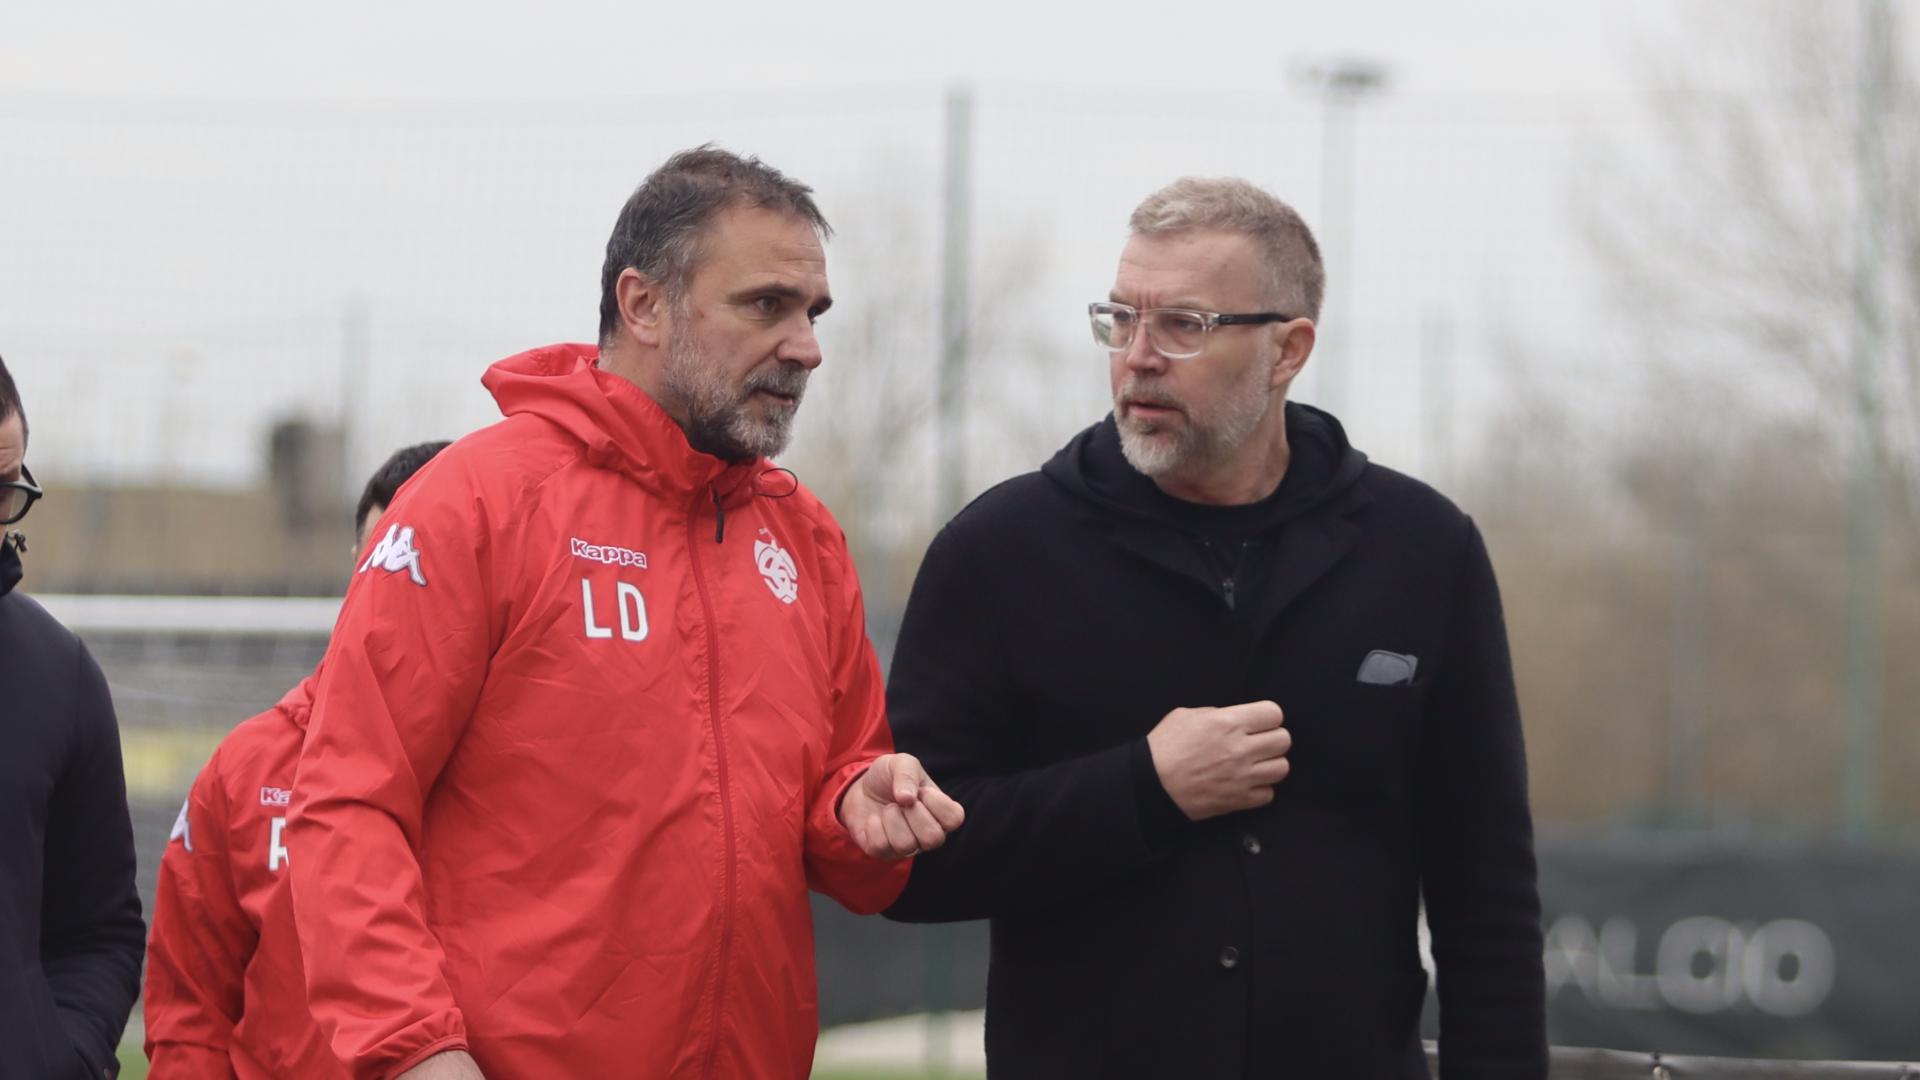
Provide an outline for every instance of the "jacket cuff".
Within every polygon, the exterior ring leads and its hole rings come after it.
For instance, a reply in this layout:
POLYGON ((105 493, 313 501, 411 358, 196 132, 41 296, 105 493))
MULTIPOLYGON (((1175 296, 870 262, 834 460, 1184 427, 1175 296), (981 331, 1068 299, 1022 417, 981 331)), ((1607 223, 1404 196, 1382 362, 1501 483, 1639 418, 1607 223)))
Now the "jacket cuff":
MULTIPOLYGON (((72 1066, 58 1075, 73 1077, 84 1077, 88 1080, 110 1080, 117 1075, 117 1059, 109 1059, 114 1064, 104 1065, 76 1045, 73 1052, 72 1066)), ((222 1065, 226 1064, 223 1058, 222 1065)))
POLYGON ((419 1065, 437 1054, 455 1051, 471 1051, 466 1038, 464 1033, 444 1036, 417 1050, 374 1075, 381 1076, 390 1080, 419 1065))
MULTIPOLYGON (((159 1080, 181 1077, 212 1077, 229 1075, 232 1069, 229 1052, 225 1048, 173 1040, 155 1042, 150 1036, 145 1042, 143 1049, 149 1062, 149 1077, 159 1080)), ((89 1075, 93 1076, 110 1075, 99 1069, 94 1069, 89 1075)))
POLYGON ((1130 763, 1135 803, 1142 835, 1149 849, 1157 851, 1172 843, 1182 828, 1189 824, 1189 820, 1165 789, 1159 778, 1147 737, 1142 736, 1131 744, 1130 763))
MULTIPOLYGON (((470 1050, 463 1016, 458 1009, 444 1009, 409 1023, 372 1046, 360 1051, 347 1060, 353 1080, 391 1080, 435 1055, 447 1051, 470 1050)), ((343 1053, 336 1033, 329 1034, 322 1024, 322 1035, 328 1035, 336 1054, 343 1053)))
POLYGON ((105 1043, 93 1025, 77 1022, 74 1015, 60 1008, 60 1018, 55 1027, 61 1042, 71 1047, 72 1059, 69 1067, 56 1075, 95 1078, 109 1078, 115 1076, 118 1070, 117 1049, 105 1043))
POLYGON ((863 777, 872 760, 850 763, 829 779, 808 817, 805 859, 809 887, 831 897, 856 914, 875 914, 894 902, 906 886, 913 859, 883 860, 866 854, 850 837, 839 815, 840 804, 851 787, 863 777))

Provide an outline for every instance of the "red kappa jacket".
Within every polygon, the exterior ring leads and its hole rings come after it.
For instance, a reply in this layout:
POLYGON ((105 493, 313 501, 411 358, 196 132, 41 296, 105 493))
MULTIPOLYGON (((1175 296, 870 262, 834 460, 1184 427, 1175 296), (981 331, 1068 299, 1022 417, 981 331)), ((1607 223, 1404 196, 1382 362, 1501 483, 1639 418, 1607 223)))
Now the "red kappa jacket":
POLYGON ((145 1041, 151 1080, 330 1078, 346 1075, 311 1019, 290 905, 284 828, 295 769, 309 716, 313 678, 309 677, 269 710, 241 723, 225 738, 195 780, 160 865, 144 991, 145 1041))
POLYGON ((903 888, 909 865, 868 859, 849 839, 835 814, 842 791, 890 745, 879 673, 846 540, 821 503, 766 460, 734 466, 692 450, 679 427, 638 388, 593 366, 594 348, 565 344, 496 363, 483 379, 507 418, 444 450, 399 493, 351 585, 322 670, 314 715, 296 779, 289 831, 294 906, 314 1015, 356 1077, 389 1077, 442 1050, 467 1046, 490 1077, 805 1078, 818 1032, 808 886, 863 914, 884 908, 903 888))

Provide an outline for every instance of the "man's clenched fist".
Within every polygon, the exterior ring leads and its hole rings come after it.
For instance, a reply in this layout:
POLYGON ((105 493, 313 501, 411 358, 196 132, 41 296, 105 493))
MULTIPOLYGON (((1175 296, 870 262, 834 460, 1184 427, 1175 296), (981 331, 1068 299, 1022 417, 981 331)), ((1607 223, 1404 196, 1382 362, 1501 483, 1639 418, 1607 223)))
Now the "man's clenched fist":
POLYGON ((1260 701, 1221 708, 1185 708, 1172 710, 1148 735, 1149 748, 1162 785, 1188 818, 1195 821, 1271 803, 1275 787, 1289 772, 1290 733, 1283 728, 1283 710, 1273 701, 1260 701))
POLYGON ((960 826, 965 818, 963 808, 927 777, 919 761, 910 754, 896 753, 880 756, 844 794, 839 810, 840 819, 853 841, 870 856, 886 859, 903 858, 939 847, 949 833, 960 826))

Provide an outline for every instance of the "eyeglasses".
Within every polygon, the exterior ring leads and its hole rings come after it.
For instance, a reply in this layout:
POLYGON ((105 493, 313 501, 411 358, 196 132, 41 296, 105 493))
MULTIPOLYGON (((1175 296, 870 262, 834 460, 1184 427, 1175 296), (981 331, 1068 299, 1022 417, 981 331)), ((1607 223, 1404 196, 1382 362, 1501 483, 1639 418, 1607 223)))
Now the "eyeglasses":
POLYGON ((1242 314, 1226 314, 1179 308, 1138 309, 1126 304, 1098 302, 1089 305, 1089 315, 1095 342, 1114 352, 1123 352, 1132 345, 1137 325, 1144 321, 1150 345, 1168 360, 1182 360, 1197 356, 1203 351, 1208 334, 1217 326, 1252 325, 1292 321, 1294 316, 1273 312, 1242 314))
POLYGON ((23 519, 34 503, 45 494, 35 482, 30 470, 22 464, 21 480, 0 482, 0 525, 11 525, 23 519))

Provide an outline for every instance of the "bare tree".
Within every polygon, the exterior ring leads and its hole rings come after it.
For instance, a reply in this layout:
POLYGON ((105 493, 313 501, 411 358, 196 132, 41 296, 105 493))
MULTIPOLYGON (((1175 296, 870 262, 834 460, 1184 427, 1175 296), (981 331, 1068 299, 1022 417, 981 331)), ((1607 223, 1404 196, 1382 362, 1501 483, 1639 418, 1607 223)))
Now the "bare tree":
MULTIPOLYGON (((1547 387, 1521 384, 1458 494, 1480 522, 1499 568, 1528 734, 1536 806, 1543 821, 1555 823, 1778 824, 1802 826, 1838 824, 1843 792, 1844 723, 1836 707, 1845 673, 1841 635, 1847 548, 1843 443, 1815 417, 1797 420, 1754 416, 1696 424, 1715 403, 1683 394, 1642 402, 1626 426, 1601 430, 1547 387)), ((1920 769, 1920 730, 1900 720, 1920 693, 1920 667, 1888 664, 1878 768, 1889 779, 1920 769)), ((1882 580, 1885 649, 1894 658, 1920 646, 1920 574, 1891 572, 1882 580)), ((1889 821, 1920 821, 1920 792, 1888 782, 1881 811, 1889 821)))
MULTIPOLYGON (((789 463, 832 510, 846 531, 862 575, 870 610, 883 616, 902 606, 926 545, 952 508, 939 505, 938 448, 933 429, 938 356, 939 253, 932 208, 910 201, 911 184, 897 184, 862 201, 859 222, 840 231, 830 255, 839 300, 821 331, 830 356, 811 386, 789 463)), ((1008 459, 1030 469, 1050 447, 1039 445, 1030 415, 1048 401, 1049 369, 1038 316, 1026 302, 1045 266, 1031 231, 994 240, 973 267, 971 342, 974 356, 968 402, 966 491, 979 491, 1008 459)), ((876 175, 900 176, 898 166, 872 170, 876 175)))
POLYGON ((1689 6, 1682 40, 1648 59, 1650 140, 1605 143, 1589 171, 1580 202, 1589 236, 1639 349, 1658 359, 1663 388, 1680 376, 1738 411, 1868 424, 1869 443, 1908 529, 1920 528, 1920 202, 1920 92, 1902 11, 1882 0, 1813 5, 1782 0, 1689 6))

